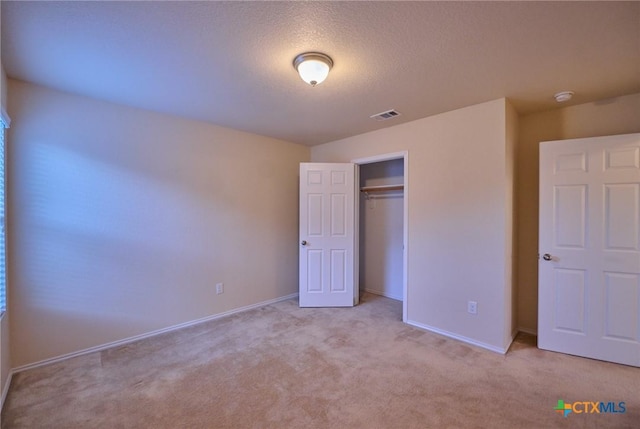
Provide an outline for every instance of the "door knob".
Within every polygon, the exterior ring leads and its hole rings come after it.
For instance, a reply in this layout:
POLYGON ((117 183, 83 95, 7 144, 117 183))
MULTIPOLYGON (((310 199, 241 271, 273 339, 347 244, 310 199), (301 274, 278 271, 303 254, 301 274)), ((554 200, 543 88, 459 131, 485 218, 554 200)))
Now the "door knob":
POLYGON ((546 261, 550 261, 552 260, 552 256, 550 254, 546 253, 543 255, 543 259, 546 261))
POLYGON ((306 244, 307 246, 307 241, 306 240, 302 240, 301 243, 301 245, 305 246, 306 244))

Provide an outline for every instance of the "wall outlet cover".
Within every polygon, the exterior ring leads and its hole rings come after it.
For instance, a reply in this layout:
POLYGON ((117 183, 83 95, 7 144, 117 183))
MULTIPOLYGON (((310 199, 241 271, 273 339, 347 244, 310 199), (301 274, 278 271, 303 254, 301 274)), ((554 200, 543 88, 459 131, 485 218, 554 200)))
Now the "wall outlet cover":
POLYGON ((468 310, 467 308, 468 313, 473 314, 477 314, 477 302, 473 301, 468 301, 468 310))

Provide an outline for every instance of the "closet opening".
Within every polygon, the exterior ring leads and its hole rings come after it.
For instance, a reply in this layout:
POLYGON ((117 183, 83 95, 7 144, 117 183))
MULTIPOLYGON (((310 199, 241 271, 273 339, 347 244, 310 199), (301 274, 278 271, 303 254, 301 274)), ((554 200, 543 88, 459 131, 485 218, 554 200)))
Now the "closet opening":
POLYGON ((358 166, 357 180, 358 192, 356 205, 358 212, 357 217, 357 258, 359 291, 387 297, 402 302, 402 320, 406 322, 407 318, 407 211, 407 178, 408 152, 403 152, 356 160, 352 161, 358 166))

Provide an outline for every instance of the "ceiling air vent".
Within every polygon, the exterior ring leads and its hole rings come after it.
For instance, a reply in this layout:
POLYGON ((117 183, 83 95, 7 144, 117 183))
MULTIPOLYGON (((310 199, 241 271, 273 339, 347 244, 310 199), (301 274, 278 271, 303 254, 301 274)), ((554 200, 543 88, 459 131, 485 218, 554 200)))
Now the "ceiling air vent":
POLYGON ((370 116, 370 118, 374 119, 378 121, 382 121, 390 119, 400 115, 400 113, 392 109, 387 111, 376 114, 370 116))

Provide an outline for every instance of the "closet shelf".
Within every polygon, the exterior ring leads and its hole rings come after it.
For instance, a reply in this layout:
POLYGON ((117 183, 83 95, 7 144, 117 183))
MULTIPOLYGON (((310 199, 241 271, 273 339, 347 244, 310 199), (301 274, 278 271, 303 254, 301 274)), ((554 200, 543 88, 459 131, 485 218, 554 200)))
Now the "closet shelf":
POLYGON ((402 190, 404 189, 404 185, 381 185, 377 186, 369 186, 363 187, 359 190, 364 193, 366 199, 367 198, 368 200, 369 194, 369 193, 376 192, 392 191, 397 190, 402 190))

